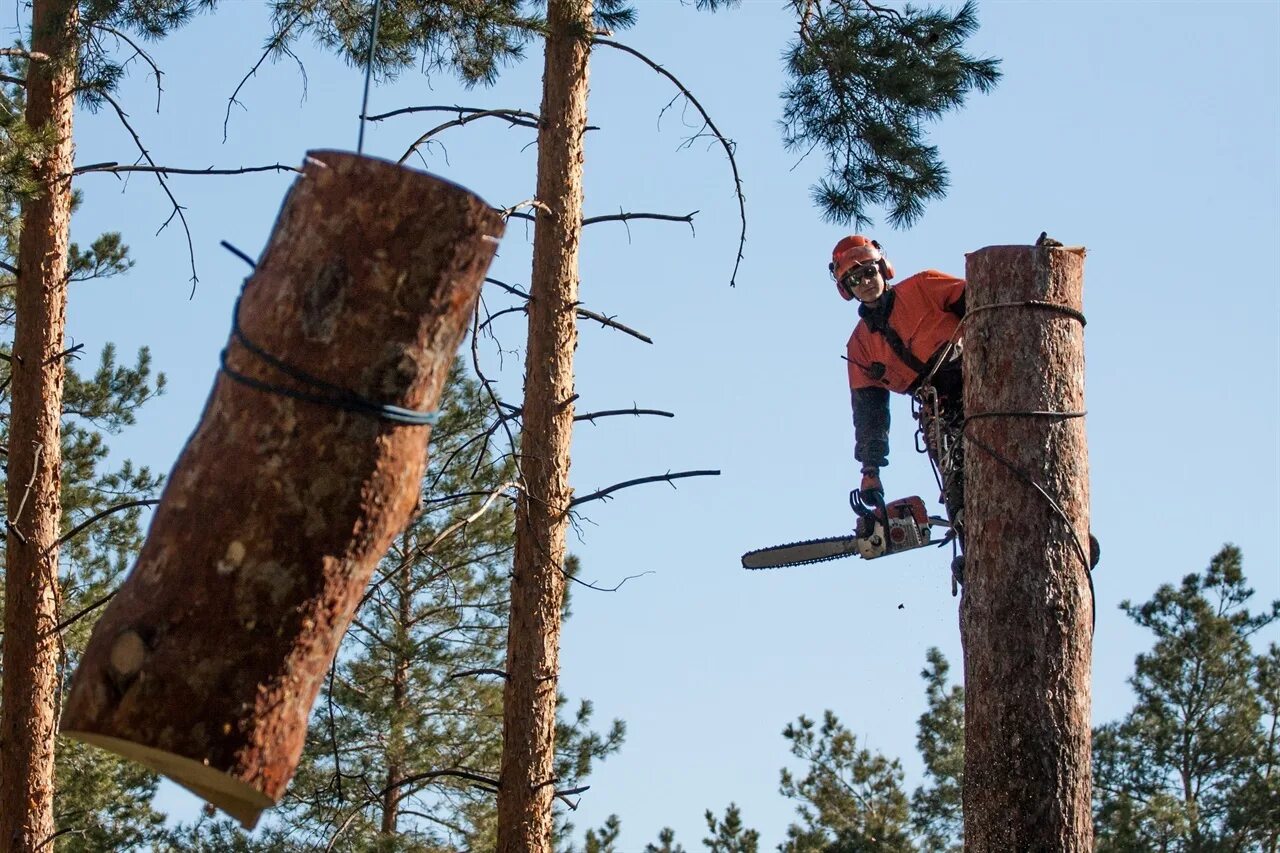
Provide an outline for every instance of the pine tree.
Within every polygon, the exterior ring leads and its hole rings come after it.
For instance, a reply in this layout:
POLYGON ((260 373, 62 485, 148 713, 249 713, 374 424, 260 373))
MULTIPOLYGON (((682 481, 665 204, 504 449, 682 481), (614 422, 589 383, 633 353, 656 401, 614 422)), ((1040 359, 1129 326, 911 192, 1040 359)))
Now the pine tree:
POLYGON ((915 789, 911 798, 911 822, 921 850, 931 853, 958 853, 962 848, 963 823, 962 798, 964 759, 964 694, 962 685, 947 686, 949 664, 938 648, 930 648, 927 653, 927 664, 921 675, 926 685, 927 710, 918 720, 917 748, 924 762, 927 783, 915 789))
MULTIPOLYGON (((283 802, 265 831, 248 840, 226 821, 200 821, 170 836, 170 849, 220 849, 217 844, 234 843, 246 850, 322 849, 336 838, 336 849, 359 851, 493 850, 496 834, 496 805, 493 787, 499 765, 509 569, 512 557, 513 515, 509 493, 514 473, 510 458, 494 457, 489 441, 488 408, 478 385, 456 364, 440 403, 441 419, 433 428, 420 512, 387 554, 342 645, 331 675, 316 704, 302 761, 283 802)), ((593 706, 584 700, 572 715, 559 715, 557 773, 564 787, 577 787, 591 771, 592 764, 619 749, 625 731, 618 720, 605 732, 592 731, 593 706)), ((572 828, 562 824, 557 835, 565 838, 572 828)))
MULTIPOLYGON (((141 544, 140 502, 153 498, 160 478, 126 460, 114 468, 109 457, 108 438, 134 423, 136 410, 164 389, 164 375, 153 374, 149 352, 143 348, 132 366, 119 364, 113 345, 106 344, 94 373, 82 376, 72 361, 67 370, 61 434, 61 538, 60 585, 62 593, 57 612, 60 640, 57 681, 61 685, 88 638, 101 600, 109 595, 141 544), (92 525, 72 535, 85 521, 100 516, 92 525)), ((150 806, 157 784, 156 775, 101 751, 68 740, 56 751, 52 830, 68 849, 103 852, 141 847, 157 837, 164 818, 150 806)), ((76 283, 125 273, 132 264, 118 234, 104 234, 84 250, 74 243, 69 246, 68 281, 76 283)), ((6 363, 11 356, 14 312, 14 276, 0 271, 0 351, 6 363)), ((17 219, 10 208, 0 208, 0 269, 13 265, 17 219)), ((0 390, 0 444, 8 446, 8 399, 0 390)))
POLYGON ((790 743, 792 755, 806 763, 804 775, 799 778, 786 768, 781 771, 781 793, 798 802, 797 811, 801 822, 787 827, 787 839, 780 848, 785 853, 858 853, 872 851, 908 853, 913 850, 909 835, 909 801, 902 788, 903 772, 898 761, 860 747, 856 738, 830 710, 824 712, 821 727, 805 715, 785 727, 783 735, 790 743))
POLYGON ((4 668, 7 673, 0 699, 0 843, 17 850, 36 850, 46 845, 54 832, 54 748, 58 693, 59 538, 62 528, 60 430, 67 368, 64 335, 68 281, 75 272, 69 241, 72 193, 74 98, 94 107, 103 103, 123 73, 123 66, 106 51, 103 34, 130 43, 128 32, 153 39, 184 22, 196 8, 192 0, 33 0, 29 44, 18 46, 22 111, 20 126, 12 91, 1 100, 3 131, 12 144, 0 158, 0 184, 9 194, 2 203, 22 202, 16 262, 7 266, 14 276, 12 356, 10 360, 6 498, 7 516, 4 668))
POLYGON ((729 804, 722 819, 717 819, 712 810, 707 810, 704 815, 710 835, 702 840, 702 845, 713 853, 759 853, 759 832, 746 827, 742 820, 740 809, 733 803, 729 804))
POLYGON ((657 844, 648 843, 644 849, 644 853, 687 853, 681 844, 676 842, 674 830, 668 827, 665 827, 659 832, 657 844))
POLYGON ((1280 618, 1280 601, 1255 614, 1248 607, 1254 591, 1246 586, 1240 549, 1227 544, 1212 560, 1205 574, 1188 574, 1177 587, 1165 584, 1142 606, 1123 601, 1122 610, 1157 638, 1151 651, 1138 656, 1130 682, 1136 694, 1136 705, 1122 720, 1100 727, 1095 736, 1095 821, 1099 851, 1165 850, 1198 853, 1221 850, 1260 850, 1274 848, 1278 813, 1276 743, 1275 645, 1264 655, 1255 655, 1249 639, 1280 618))

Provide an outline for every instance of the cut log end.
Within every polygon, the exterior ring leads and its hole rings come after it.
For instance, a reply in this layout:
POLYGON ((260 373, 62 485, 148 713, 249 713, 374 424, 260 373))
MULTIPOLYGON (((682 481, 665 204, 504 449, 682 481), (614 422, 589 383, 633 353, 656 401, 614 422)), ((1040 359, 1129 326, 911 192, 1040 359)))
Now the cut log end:
POLYGON ((233 817, 248 831, 256 826, 262 811, 275 805, 275 801, 251 785, 198 761, 172 753, 119 738, 83 731, 63 730, 61 734, 111 752, 152 769, 233 817))

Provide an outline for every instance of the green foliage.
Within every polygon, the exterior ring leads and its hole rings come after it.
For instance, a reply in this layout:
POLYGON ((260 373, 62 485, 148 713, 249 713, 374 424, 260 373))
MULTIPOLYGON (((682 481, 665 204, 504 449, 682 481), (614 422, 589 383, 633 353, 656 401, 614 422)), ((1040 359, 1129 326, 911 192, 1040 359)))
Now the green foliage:
POLYGON ((916 789, 911 796, 911 824, 918 837, 919 848, 928 853, 957 853, 962 849, 963 819, 961 810, 964 763, 964 692, 961 686, 947 686, 949 663, 936 647, 927 651, 927 664, 921 675, 926 685, 927 711, 918 718, 917 747, 925 765, 926 784, 916 789))
POLYGON ((617 840, 621 830, 621 823, 617 815, 613 814, 608 817, 602 827, 588 830, 585 835, 583 853, 619 853, 617 846, 617 840))
POLYGON ((1139 606, 1123 601, 1122 610, 1157 637, 1152 651, 1139 655, 1130 682, 1136 694, 1136 705, 1123 720, 1100 727, 1094 738, 1096 829, 1099 851, 1165 850, 1189 851, 1273 849, 1280 829, 1280 762, 1277 753, 1277 647, 1255 656, 1249 638, 1280 617, 1280 601, 1257 614, 1248 610, 1253 591, 1245 585, 1240 549, 1228 544, 1213 558, 1205 574, 1188 574, 1178 586, 1162 585, 1149 601, 1139 606))
POLYGON ((759 832, 745 827, 741 817, 740 809, 733 803, 729 804, 722 819, 717 819, 711 810, 707 810, 704 815, 710 835, 702 840, 703 845, 713 853, 759 853, 759 832))
POLYGON ((122 80, 129 61, 141 53, 141 48, 134 39, 152 41, 160 39, 189 22, 197 12, 214 8, 217 0, 81 0, 79 26, 79 60, 77 93, 82 103, 93 111, 105 104, 105 96, 114 91, 122 80), (127 54, 122 60, 120 53, 127 54))
MULTIPOLYGON (((373 72, 382 79, 393 79, 405 69, 419 67, 428 74, 448 70, 468 85, 493 83, 504 64, 522 59, 526 42, 544 26, 540 17, 523 14, 521 0, 477 0, 461 4, 445 0, 412 0, 382 4, 377 42, 373 58, 373 72)), ((370 26, 374 8, 374 0, 272 0, 273 32, 266 45, 273 58, 293 56, 292 45, 304 34, 351 65, 363 69, 368 62, 370 26)))
POLYGON ((903 773, 899 762, 859 747, 856 737, 828 709, 820 727, 804 715, 785 727, 783 735, 789 742, 792 754, 806 763, 804 776, 798 778, 785 768, 781 773, 781 794, 798 802, 797 811, 801 822, 788 827, 786 840, 780 849, 786 853, 845 853, 911 851, 909 828, 909 802, 902 788, 903 773))
POLYGON ((799 36, 786 55, 791 81, 784 91, 783 133, 787 148, 805 155, 819 147, 826 153, 827 173, 813 189, 813 198, 830 222, 869 224, 867 210, 870 205, 886 205, 890 222, 896 226, 911 225, 923 212, 925 201, 945 195, 948 174, 936 148, 926 142, 923 125, 962 105, 970 91, 988 92, 999 78, 998 60, 976 58, 964 52, 964 41, 977 30, 976 5, 969 0, 955 13, 907 6, 901 11, 839 0, 791 0, 799 19, 799 36))
POLYGON ((686 853, 685 848, 676 842, 674 830, 668 827, 665 827, 659 832, 657 844, 647 844, 644 849, 644 853, 686 853))

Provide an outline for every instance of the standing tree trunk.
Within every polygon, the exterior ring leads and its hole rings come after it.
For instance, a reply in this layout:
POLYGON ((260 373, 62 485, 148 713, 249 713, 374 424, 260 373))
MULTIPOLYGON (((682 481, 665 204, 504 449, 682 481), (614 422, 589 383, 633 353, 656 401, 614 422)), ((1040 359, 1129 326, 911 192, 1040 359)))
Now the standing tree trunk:
POLYGON ((73 157, 73 95, 76 81, 78 8, 74 0, 34 0, 31 51, 45 54, 47 59, 29 62, 25 120, 31 129, 53 134, 48 153, 33 164, 39 193, 23 204, 19 244, 14 345, 10 363, 12 395, 7 462, 7 519, 2 698, 0 702, 0 851, 34 851, 47 841, 53 831, 54 750, 58 685, 58 547, 60 524, 61 414, 65 373, 63 350, 73 157))
POLYGON ((199 426, 174 466, 136 566, 96 627, 71 687, 62 727, 66 733, 154 767, 252 827, 262 809, 278 801, 303 750, 308 714, 375 565, 418 503, 428 441, 427 429, 374 416, 357 398, 403 409, 434 409, 502 229, 500 214, 460 187, 421 173, 343 152, 314 152, 287 197, 266 252, 243 291, 226 359, 199 426))
POLYGON ((1092 851, 1090 681, 1093 604, 1088 574, 1089 526, 1088 462, 1084 419, 1066 414, 1084 410, 1083 328, 1080 316, 1084 250, 1000 245, 970 254, 967 264, 967 315, 964 342, 966 433, 966 565, 961 620, 965 665, 965 719, 964 834, 966 851, 1092 851))
POLYGON ((564 591, 565 538, 571 494, 569 478, 574 386, 573 359, 577 341, 576 316, 583 191, 582 180, 587 109, 589 41, 593 18, 592 0, 550 0, 538 148, 537 200, 541 202, 534 239, 520 460, 522 486, 516 510, 516 533, 504 699, 504 732, 498 808, 498 849, 504 853, 546 853, 551 850, 555 731, 559 649, 564 591))
POLYGON ((396 624, 394 633, 391 702, 392 713, 389 730, 386 734, 386 776, 382 806, 381 831, 384 836, 394 836, 397 831, 399 806, 402 796, 401 782, 405 777, 405 753, 406 749, 405 718, 408 711, 408 694, 410 667, 412 662, 411 631, 413 592, 412 560, 406 559, 397 572, 394 591, 397 597, 396 624))

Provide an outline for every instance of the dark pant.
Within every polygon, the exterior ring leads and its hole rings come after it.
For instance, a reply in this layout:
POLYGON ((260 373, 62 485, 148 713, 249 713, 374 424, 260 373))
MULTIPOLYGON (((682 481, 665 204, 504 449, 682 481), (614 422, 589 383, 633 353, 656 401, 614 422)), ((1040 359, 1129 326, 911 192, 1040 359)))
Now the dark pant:
MULTIPOLYGON (((928 382, 915 390, 914 414, 918 422, 918 433, 922 440, 917 447, 927 453, 934 467, 941 489, 940 498, 952 523, 959 525, 961 511, 964 505, 964 453, 963 432, 964 422, 962 380, 959 359, 953 359, 938 368, 928 382)), ((956 530, 963 546, 963 531, 958 525, 956 530)))

